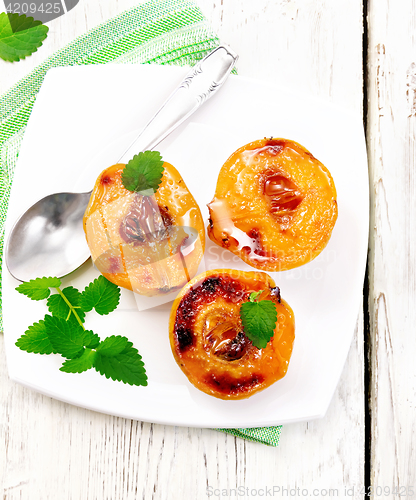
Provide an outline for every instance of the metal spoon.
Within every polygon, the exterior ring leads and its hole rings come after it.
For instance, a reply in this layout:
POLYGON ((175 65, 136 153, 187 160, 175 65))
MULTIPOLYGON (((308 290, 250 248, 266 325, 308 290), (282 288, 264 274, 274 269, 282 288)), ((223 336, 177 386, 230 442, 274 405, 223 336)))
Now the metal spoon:
MULTIPOLYGON (((51 276, 62 277, 75 270, 87 260, 90 255, 82 225, 83 216, 92 192, 86 193, 60 193, 50 195, 40 200, 25 212, 17 221, 11 231, 5 249, 5 259, 8 270, 17 280, 26 281, 42 276, 51 276)), ((227 46, 219 46, 193 67, 179 86, 152 119, 134 142, 121 157, 118 163, 125 163, 139 152, 152 149, 164 139, 193 113, 221 87, 236 63, 238 56, 227 46)))

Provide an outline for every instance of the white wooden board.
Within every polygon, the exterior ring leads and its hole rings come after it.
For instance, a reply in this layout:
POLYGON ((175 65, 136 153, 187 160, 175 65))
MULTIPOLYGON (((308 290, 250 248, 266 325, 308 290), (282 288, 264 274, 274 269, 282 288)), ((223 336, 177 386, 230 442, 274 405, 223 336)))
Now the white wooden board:
MULTIPOLYGON (((172 499, 207 499, 207 488, 229 491, 238 487, 256 490, 274 486, 315 490, 323 497, 331 489, 338 489, 338 498, 363 498, 358 492, 364 481, 364 433, 363 320, 360 316, 346 366, 327 415, 323 420, 284 426, 279 448, 272 448, 239 439, 213 430, 178 428, 148 424, 100 414, 67 405, 45 397, 8 381, 3 351, 0 366, 0 438, 3 452, 0 456, 0 490, 5 500, 25 499, 36 500, 98 499, 127 500, 139 498, 172 499), (354 497, 346 493, 346 488, 355 488, 354 497)), ((359 0, 198 0, 199 4, 223 42, 230 44, 240 55, 239 74, 281 84, 283 76, 289 79, 292 89, 302 94, 320 97, 356 112, 362 109, 362 6, 359 0)), ((79 5, 66 15, 51 23, 47 43, 32 57, 13 65, 0 61, 0 93, 5 91, 46 57, 78 35, 127 8, 137 4, 136 0, 105 1, 81 0, 79 5)), ((339 154, 347 154, 347 147, 339 154)))

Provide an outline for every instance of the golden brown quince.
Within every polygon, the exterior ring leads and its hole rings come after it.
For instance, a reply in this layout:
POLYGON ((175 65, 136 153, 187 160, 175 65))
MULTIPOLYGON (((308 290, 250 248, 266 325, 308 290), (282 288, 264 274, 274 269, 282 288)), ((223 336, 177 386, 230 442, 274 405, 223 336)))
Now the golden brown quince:
POLYGON ((280 296, 280 292, 271 277, 264 273, 222 269, 208 271, 199 275, 189 282, 181 291, 173 304, 170 317, 169 330, 171 347, 176 361, 191 383, 203 392, 221 399, 230 400, 246 398, 269 386, 286 374, 292 351, 295 327, 293 310, 280 296), (263 349, 256 348, 244 332, 240 316, 240 305, 248 301, 251 294, 263 290, 260 299, 274 302, 277 314, 277 321, 272 338, 263 349))
POLYGON ((83 221, 86 237, 94 263, 98 269, 109 281, 143 295, 150 296, 163 294, 182 288, 196 273, 204 252, 205 238, 203 219, 199 208, 178 171, 165 161, 162 181, 153 197, 127 190, 123 185, 121 177, 125 164, 117 164, 104 170, 96 181, 83 221))
POLYGON ((337 206, 335 186, 329 170, 301 145, 293 141, 279 138, 266 138, 248 144, 235 151, 222 167, 219 175, 214 199, 209 205, 210 217, 208 233, 211 240, 237 255, 248 264, 258 269, 269 271, 281 271, 294 268, 313 260, 327 245, 337 218, 337 206))

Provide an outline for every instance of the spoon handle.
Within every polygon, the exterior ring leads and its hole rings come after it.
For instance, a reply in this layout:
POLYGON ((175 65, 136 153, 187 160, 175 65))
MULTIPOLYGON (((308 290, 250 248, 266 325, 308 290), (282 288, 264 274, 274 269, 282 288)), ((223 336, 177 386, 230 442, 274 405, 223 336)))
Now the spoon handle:
POLYGON ((135 141, 121 157, 118 163, 127 163, 134 155, 146 150, 151 150, 192 114, 207 100, 219 90, 232 70, 238 58, 237 54, 227 47, 221 44, 193 67, 179 86, 150 121, 135 141))

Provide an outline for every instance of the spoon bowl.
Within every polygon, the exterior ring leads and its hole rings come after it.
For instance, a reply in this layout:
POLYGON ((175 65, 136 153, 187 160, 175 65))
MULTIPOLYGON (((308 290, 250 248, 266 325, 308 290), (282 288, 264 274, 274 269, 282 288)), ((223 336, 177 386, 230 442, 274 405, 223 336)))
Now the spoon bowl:
POLYGON ((30 207, 17 221, 12 229, 5 249, 6 263, 10 273, 17 279, 21 281, 27 281, 39 276, 51 276, 62 277, 83 264, 91 255, 86 241, 82 223, 83 216, 92 192, 87 193, 60 193, 47 196, 30 207))

